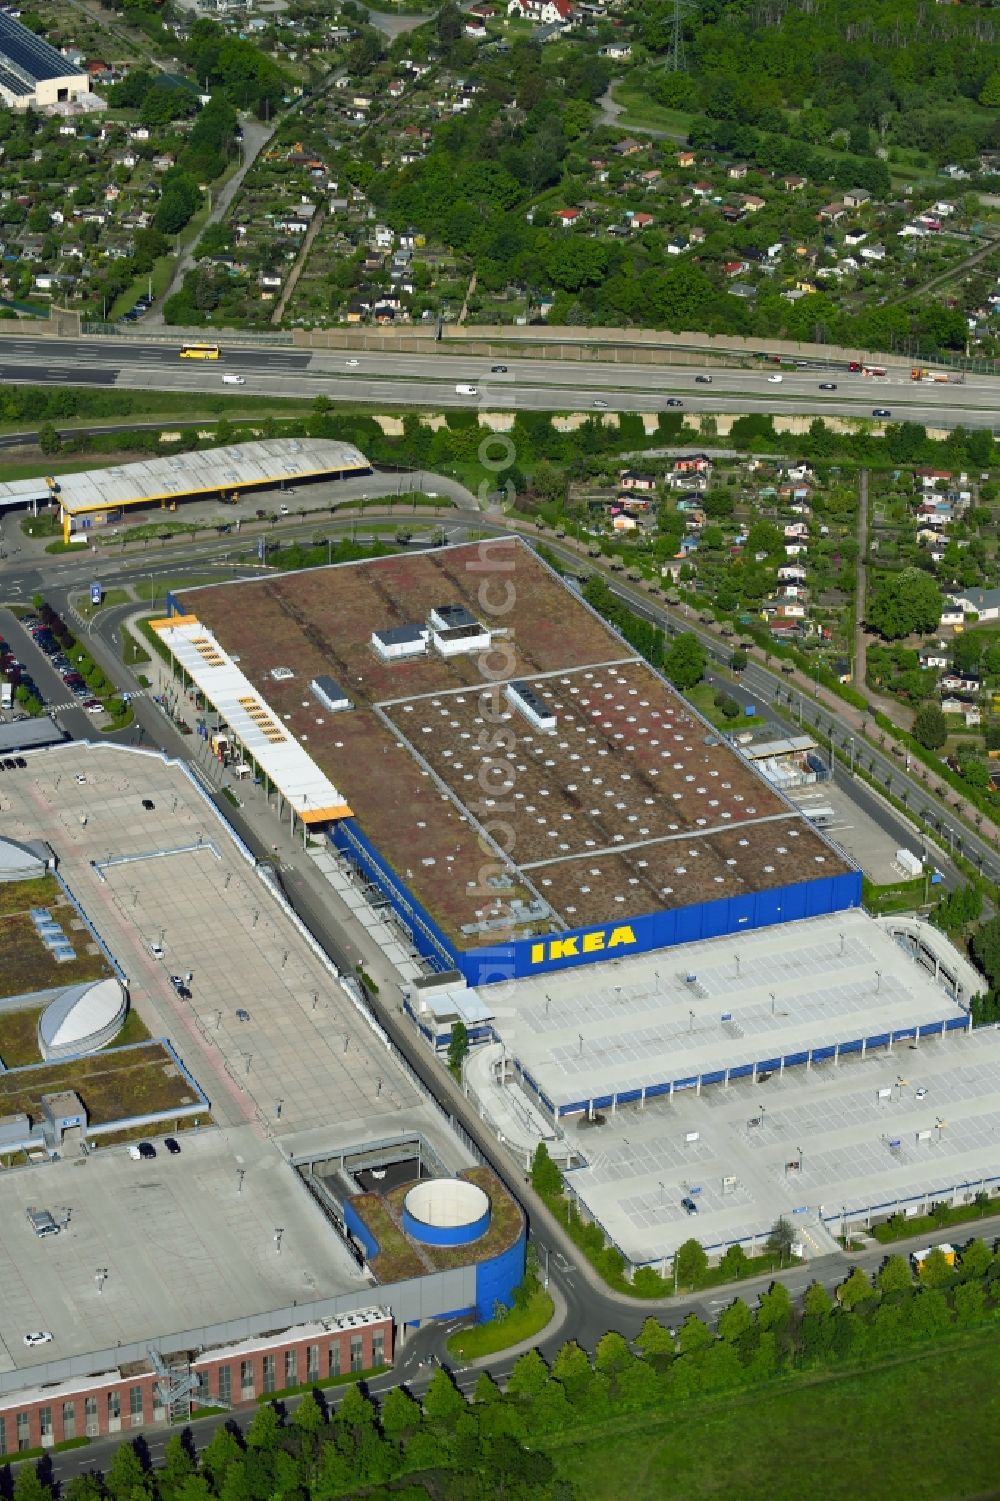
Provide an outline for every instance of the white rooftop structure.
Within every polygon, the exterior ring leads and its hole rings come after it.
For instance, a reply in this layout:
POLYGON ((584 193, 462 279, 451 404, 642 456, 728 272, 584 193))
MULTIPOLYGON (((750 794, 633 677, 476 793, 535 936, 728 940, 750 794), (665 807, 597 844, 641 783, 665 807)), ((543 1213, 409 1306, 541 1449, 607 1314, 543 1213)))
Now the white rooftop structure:
POLYGON ((352 812, 341 793, 320 769, 207 628, 193 616, 176 616, 151 623, 179 665, 222 717, 232 735, 284 797, 288 804, 305 824, 317 824, 349 816, 352 812))
POLYGON ((765 929, 517 981, 495 1007, 493 1028, 545 1107, 556 1117, 626 1104, 802 1065, 894 1044, 900 1038, 968 1027, 967 1003, 977 986, 975 973, 941 934, 921 923, 917 929, 927 950, 923 965, 907 957, 887 927, 856 909, 765 929), (934 953, 941 956, 941 979, 936 978, 934 953))
POLYGON ((0 483, 0 507, 42 500, 57 499, 64 514, 71 517, 130 505, 234 491, 304 479, 369 471, 370 463, 355 446, 334 440, 301 438, 259 440, 65 475, 53 481, 38 479, 0 483))
POLYGON ((106 978, 93 982, 87 982, 67 988, 47 1006, 38 1021, 38 1038, 41 1052, 45 1061, 77 1056, 95 1051, 112 1040, 124 1022, 127 1011, 127 996, 118 978, 106 978))
POLYGON ((0 836, 0 883, 32 879, 44 875, 47 867, 47 861, 41 853, 30 844, 6 837, 0 836))

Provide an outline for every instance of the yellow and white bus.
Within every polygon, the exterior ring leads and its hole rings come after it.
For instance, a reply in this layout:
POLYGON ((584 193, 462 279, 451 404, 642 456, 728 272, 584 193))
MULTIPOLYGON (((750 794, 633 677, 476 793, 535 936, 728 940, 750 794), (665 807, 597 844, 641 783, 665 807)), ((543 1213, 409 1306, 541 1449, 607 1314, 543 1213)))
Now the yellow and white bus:
POLYGON ((180 358, 218 360, 221 355, 218 344, 202 343, 186 343, 181 346, 180 358))

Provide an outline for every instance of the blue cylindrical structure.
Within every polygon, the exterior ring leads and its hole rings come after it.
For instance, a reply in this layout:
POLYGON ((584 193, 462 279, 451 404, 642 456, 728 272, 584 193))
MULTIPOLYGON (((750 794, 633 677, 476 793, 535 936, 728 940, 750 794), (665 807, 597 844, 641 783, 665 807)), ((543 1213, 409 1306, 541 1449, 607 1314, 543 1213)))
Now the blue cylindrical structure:
POLYGON ((470 1244, 483 1236, 489 1227, 491 1216, 490 1200, 486 1193, 475 1184, 459 1179, 437 1179, 418 1184, 407 1193, 402 1210, 402 1223, 405 1233, 418 1242, 439 1246, 454 1246, 470 1244))

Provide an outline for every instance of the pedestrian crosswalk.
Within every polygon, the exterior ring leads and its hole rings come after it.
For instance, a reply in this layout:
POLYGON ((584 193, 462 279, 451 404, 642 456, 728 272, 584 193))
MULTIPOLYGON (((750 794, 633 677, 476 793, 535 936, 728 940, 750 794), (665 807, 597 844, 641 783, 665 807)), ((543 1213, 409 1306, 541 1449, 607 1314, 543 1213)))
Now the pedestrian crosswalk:
MULTIPOLYGON (((53 703, 47 703, 45 707, 47 714, 57 714, 72 709, 84 709, 85 699, 80 697, 72 696, 70 698, 53 703)), ((130 702, 134 702, 138 699, 153 696, 146 690, 135 690, 128 695, 130 702)))

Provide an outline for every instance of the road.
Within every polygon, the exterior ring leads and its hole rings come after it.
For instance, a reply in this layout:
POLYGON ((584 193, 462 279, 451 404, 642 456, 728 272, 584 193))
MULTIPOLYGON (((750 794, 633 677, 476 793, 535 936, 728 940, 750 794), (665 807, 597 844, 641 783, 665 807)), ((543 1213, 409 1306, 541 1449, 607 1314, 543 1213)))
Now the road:
POLYGON ((510 359, 495 373, 483 358, 455 353, 446 344, 427 354, 296 350, 289 348, 224 346, 221 361, 179 360, 179 341, 91 337, 68 340, 36 337, 19 332, 0 338, 0 381, 50 385, 92 385, 122 389, 220 392, 223 371, 244 376, 246 387, 232 393, 235 413, 241 396, 326 397, 378 406, 461 407, 482 409, 660 411, 673 399, 695 415, 758 412, 787 416, 871 418, 875 407, 890 409, 893 418, 944 428, 960 425, 993 428, 1000 386, 988 376, 969 376, 963 385, 914 384, 902 367, 881 381, 838 372, 832 393, 818 389, 830 371, 789 372, 772 385, 765 369, 737 370, 710 365, 657 367, 601 361, 510 359), (458 391, 457 385, 472 385, 474 394, 458 391), (711 384, 700 384, 697 376, 710 374, 711 384))

